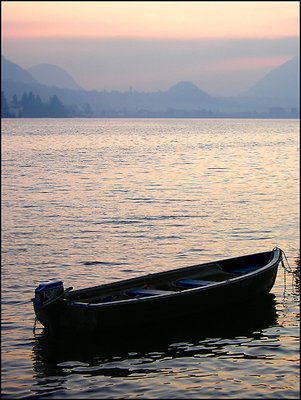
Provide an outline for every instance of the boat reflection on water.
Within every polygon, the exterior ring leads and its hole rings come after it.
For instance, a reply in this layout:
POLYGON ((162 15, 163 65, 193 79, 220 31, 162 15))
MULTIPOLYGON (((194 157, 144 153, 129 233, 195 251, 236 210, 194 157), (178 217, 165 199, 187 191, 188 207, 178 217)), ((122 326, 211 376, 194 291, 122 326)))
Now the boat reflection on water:
POLYGON ((277 318, 275 296, 271 294, 265 294, 253 302, 231 310, 222 310, 210 316, 205 320, 197 317, 171 321, 156 326, 136 327, 130 331, 126 330, 105 334, 74 339, 67 337, 63 337, 54 339, 44 334, 37 335, 33 349, 33 367, 40 378, 52 375, 66 375, 66 368, 61 364, 68 362, 68 371, 72 374, 72 361, 78 368, 78 362, 85 363, 87 368, 102 365, 97 373, 102 374, 109 373, 102 367, 115 360, 123 361, 131 358, 134 353, 136 359, 146 357, 151 353, 156 352, 156 359, 168 357, 176 358, 188 356, 187 349, 182 351, 179 343, 185 343, 189 345, 189 356, 195 356, 199 354, 217 355, 212 353, 212 340, 217 343, 224 339, 229 339, 233 342, 237 338, 248 338, 260 340, 261 336, 265 336, 262 330, 277 325, 277 318), (206 346, 206 342, 211 338, 210 346, 206 346))

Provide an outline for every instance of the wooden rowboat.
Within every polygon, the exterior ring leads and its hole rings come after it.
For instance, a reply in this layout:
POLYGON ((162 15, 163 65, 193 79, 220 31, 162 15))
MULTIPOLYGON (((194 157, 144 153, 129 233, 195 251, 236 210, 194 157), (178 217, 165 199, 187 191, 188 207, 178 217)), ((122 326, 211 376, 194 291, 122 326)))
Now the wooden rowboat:
POLYGON ((269 292, 273 286, 276 278, 278 266, 282 258, 282 249, 275 248, 271 251, 252 254, 166 271, 78 290, 64 289, 62 281, 41 284, 36 288, 33 303, 36 316, 43 326, 52 334, 60 333, 89 334, 148 324, 158 323, 175 318, 180 322, 182 317, 194 315, 199 317, 225 307, 235 308, 247 301, 256 298, 261 294, 269 292))

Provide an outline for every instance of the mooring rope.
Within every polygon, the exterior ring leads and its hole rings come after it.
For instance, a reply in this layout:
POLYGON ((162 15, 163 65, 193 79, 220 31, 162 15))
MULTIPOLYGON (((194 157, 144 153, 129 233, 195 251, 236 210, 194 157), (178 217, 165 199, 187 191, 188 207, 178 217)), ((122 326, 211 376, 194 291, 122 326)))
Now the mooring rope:
POLYGON ((281 266, 283 267, 284 273, 284 291, 286 291, 286 283, 287 285, 286 277, 286 273, 291 274, 292 277, 291 282, 293 293, 295 293, 294 280, 295 277, 297 276, 298 272, 293 270, 289 263, 289 262, 285 253, 282 249, 280 249, 281 251, 282 256, 281 257, 281 266), (284 262, 284 260, 286 262, 286 266, 284 262))
POLYGON ((33 329, 33 334, 35 335, 36 328, 37 322, 37 317, 35 317, 33 329))
POLYGON ((291 267, 289 263, 286 255, 284 251, 282 249, 281 251, 283 256, 284 256, 287 266, 287 268, 284 264, 283 257, 281 259, 281 264, 285 271, 289 273, 293 273, 293 274, 295 273, 291 267))

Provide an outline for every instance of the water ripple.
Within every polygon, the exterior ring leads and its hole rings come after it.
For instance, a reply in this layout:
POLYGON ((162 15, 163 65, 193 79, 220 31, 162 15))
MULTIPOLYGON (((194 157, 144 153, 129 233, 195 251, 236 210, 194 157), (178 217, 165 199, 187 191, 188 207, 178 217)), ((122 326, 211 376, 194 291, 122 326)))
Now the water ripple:
POLYGON ((62 279, 67 287, 81 288, 141 275, 268 249, 278 246, 284 249, 290 261, 300 256, 298 183, 299 155, 299 126, 297 120, 275 120, 69 119, 4 119, 2 125, 2 316, 2 397, 11 398, 242 398, 299 398, 299 304, 300 280, 286 276, 280 269, 271 297, 238 315, 230 309, 226 315, 216 315, 210 322, 198 318, 143 330, 114 332, 108 337, 89 338, 75 343, 69 338, 61 343, 50 342, 39 324, 33 337, 34 314, 31 300, 36 286, 43 281, 62 279))

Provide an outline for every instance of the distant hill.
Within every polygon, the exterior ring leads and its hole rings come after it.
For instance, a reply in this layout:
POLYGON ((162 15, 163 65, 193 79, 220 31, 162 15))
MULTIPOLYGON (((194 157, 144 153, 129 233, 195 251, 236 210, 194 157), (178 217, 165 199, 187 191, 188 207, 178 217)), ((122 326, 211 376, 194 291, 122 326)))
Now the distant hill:
POLYGON ((175 107, 180 107, 184 109, 193 108, 206 107, 212 106, 213 103, 216 103, 215 99, 207 93, 191 82, 187 81, 181 81, 169 88, 165 93, 165 100, 170 106, 175 107))
POLYGON ((5 80, 15 82, 20 82, 28 84, 34 84, 38 82, 35 79, 29 72, 22 68, 18 65, 8 60, 3 56, 1 58, 1 81, 5 80))
POLYGON ((33 66, 29 72, 2 57, 2 90, 9 103, 15 94, 20 98, 25 92, 32 92, 40 97, 43 102, 48 101, 49 97, 56 95, 64 105, 68 105, 80 109, 90 109, 93 116, 140 116, 155 117, 168 115, 172 117, 181 115, 188 116, 222 116, 226 113, 235 117, 241 115, 256 117, 257 113, 269 114, 272 108, 279 118, 287 113, 296 116, 299 112, 299 58, 295 58, 273 70, 251 88, 240 96, 230 97, 215 97, 210 95, 191 82, 187 81, 178 82, 165 91, 147 92, 125 91, 127 92, 101 90, 82 90, 68 73, 53 65, 33 66))
POLYGON ((207 93, 203 91, 197 86, 191 82, 187 81, 181 81, 168 89, 168 94, 172 95, 171 96, 180 98, 184 100, 190 100, 191 98, 199 100, 209 99, 211 97, 207 93))
POLYGON ((300 96, 300 70, 299 57, 297 56, 269 72, 266 76, 261 79, 254 85, 249 89, 242 94, 243 96, 257 98, 296 98, 300 96))
POLYGON ((55 65, 49 64, 40 64, 39 65, 35 65, 26 70, 41 84, 49 86, 54 86, 60 88, 64 88, 74 90, 83 90, 75 81, 71 75, 61 68, 55 65))

